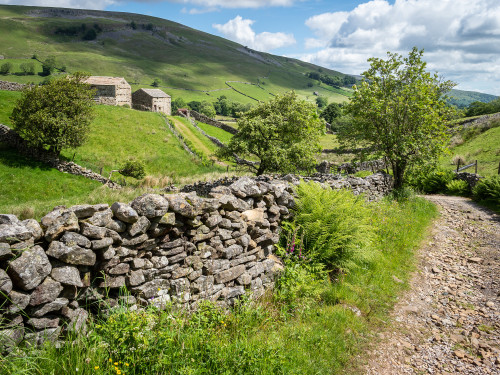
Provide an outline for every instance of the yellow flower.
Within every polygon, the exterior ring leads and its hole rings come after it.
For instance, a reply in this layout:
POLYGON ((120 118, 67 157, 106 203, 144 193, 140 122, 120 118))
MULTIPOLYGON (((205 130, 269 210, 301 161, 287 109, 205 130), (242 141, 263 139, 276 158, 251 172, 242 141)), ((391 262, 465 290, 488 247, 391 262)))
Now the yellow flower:
POLYGON ((94 370, 98 370, 99 368, 99 366, 95 366, 94 369, 94 370))
POLYGON ((112 360, 113 359, 109 358, 109 362, 112 362, 112 360))
POLYGON ((116 373, 118 374, 116 375, 121 375, 121 371, 119 370, 118 369, 116 373))
POLYGON ((117 366, 118 366, 118 362, 115 362, 114 365, 117 366))
POLYGON ((126 364, 124 365, 128 367, 130 365, 128 363, 124 363, 126 364))

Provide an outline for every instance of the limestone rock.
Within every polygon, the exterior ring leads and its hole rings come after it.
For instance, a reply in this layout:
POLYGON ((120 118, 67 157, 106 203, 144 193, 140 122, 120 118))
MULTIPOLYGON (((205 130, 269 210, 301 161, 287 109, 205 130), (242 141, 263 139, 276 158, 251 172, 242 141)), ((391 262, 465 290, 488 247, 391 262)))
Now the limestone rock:
POLYGON ((176 221, 175 213, 171 212, 166 212, 161 218, 159 222, 159 224, 166 225, 175 225, 176 221))
POLYGON ((27 228, 31 231, 32 235, 34 241, 37 241, 42 238, 44 234, 43 231, 42 227, 40 225, 37 220, 31 219, 27 219, 20 222, 27 228))
POLYGON ((137 235, 146 233, 146 232, 149 228, 151 224, 149 220, 144 216, 141 216, 137 221, 129 226, 128 232, 132 237, 137 235))
POLYGON ((28 305, 30 300, 30 295, 12 290, 9 294, 8 296, 11 303, 7 311, 11 314, 15 314, 24 311, 28 305))
POLYGON ((106 288, 119 288, 126 285, 126 281, 125 276, 119 276, 113 277, 109 276, 105 278, 105 280, 98 286, 106 288))
POLYGON ((59 295, 63 289, 62 284, 52 279, 49 275, 40 285, 36 287, 34 291, 31 294, 30 300, 29 304, 32 306, 36 306, 44 303, 48 303, 54 301, 59 295))
POLYGON ((101 227, 105 227, 109 224, 111 223, 113 217, 113 213, 110 209, 105 210, 94 213, 88 220, 87 218, 87 222, 93 225, 101 227))
POLYGON ((86 322, 88 318, 88 312, 82 308, 76 308, 72 313, 70 319, 71 319, 69 323, 68 322, 67 331, 70 332, 80 333, 85 333, 86 327, 86 322))
POLYGON ((42 226, 45 230, 45 239, 49 242, 59 238, 64 232, 69 231, 79 231, 79 226, 78 219, 74 212, 67 210, 56 209, 42 218, 41 221, 42 226))
POLYGON ((156 194, 146 194, 137 198, 131 203, 131 207, 140 215, 150 219, 157 217, 161 217, 167 213, 169 207, 169 203, 167 199, 160 195, 156 194))
POLYGON ((245 272, 245 266, 243 265, 238 265, 238 266, 222 271, 216 274, 215 275, 215 281, 219 284, 223 284, 235 279, 245 272))
POLYGON ((81 234, 86 237, 88 238, 95 239, 102 239, 106 236, 107 232, 106 228, 96 226, 89 223, 83 222, 81 224, 81 234))
POLYGON ((84 287, 80 277, 80 274, 77 268, 72 266, 57 266, 52 269, 51 276, 53 279, 65 285, 71 285, 79 287, 84 287))
POLYGON ((42 317, 47 314, 51 312, 55 312, 60 310, 69 304, 69 300, 65 298, 57 298, 57 299, 51 302, 45 304, 39 308, 34 311, 32 315, 33 317, 38 318, 42 317))
POLYGON ((2 295, 7 295, 12 291, 13 285, 11 280, 7 273, 2 269, 0 269, 0 297, 4 296, 2 295))
POLYGON ((130 206, 126 204, 118 202, 116 202, 111 206, 111 210, 112 210, 115 217, 122 221, 126 223, 132 223, 136 222, 139 218, 139 216, 135 210, 130 206))
POLYGON ((91 242, 85 237, 77 233, 73 232, 67 232, 61 237, 60 241, 66 245, 69 246, 74 246, 74 245, 86 248, 90 248, 91 246, 91 242))
POLYGON ((242 253, 243 253, 243 247, 239 245, 234 244, 222 250, 222 251, 226 259, 231 259, 242 253))
POLYGON ((20 225, 21 223, 17 216, 10 214, 0 214, 0 225, 4 224, 9 225, 20 225))
POLYGON ((70 211, 74 212, 76 216, 80 219, 88 218, 94 215, 96 212, 103 211, 109 208, 110 207, 106 204, 100 204, 96 205, 76 205, 69 208, 70 211))
POLYGON ((101 239, 92 241, 92 250, 99 250, 107 248, 113 244, 113 239, 109 237, 108 237, 101 239))
POLYGON ((24 290, 31 290, 35 288, 50 274, 52 267, 48 258, 43 249, 39 246, 35 246, 32 248, 24 251, 21 256, 10 262, 9 265, 8 272, 15 285, 24 290))
POLYGON ((32 318, 27 321, 27 324, 31 326, 37 330, 43 330, 49 328, 57 328, 59 324, 59 318, 49 319, 51 318, 32 318))
POLYGON ((144 276, 144 272, 142 270, 138 270, 136 271, 131 271, 128 277, 128 284, 131 286, 137 286, 142 284, 146 281, 144 276))
POLYGON ((54 258, 58 259, 66 263, 76 265, 82 265, 93 266, 96 261, 96 255, 93 251, 89 249, 81 248, 75 245, 70 247, 61 242, 55 241, 50 244, 49 248, 46 253, 50 256, 54 258))
POLYGON ((166 197, 169 203, 170 209, 176 213, 180 214, 182 216, 190 218, 194 218, 196 216, 196 212, 194 208, 191 204, 186 201, 185 196, 178 194, 174 194, 172 195, 167 195, 166 197))
POLYGON ((0 261, 6 260, 12 257, 13 255, 10 247, 9 244, 5 243, 0 243, 0 261))
POLYGON ((112 219, 105 227, 118 233, 126 232, 127 226, 125 223, 121 221, 116 219, 112 219))
POLYGON ((0 224, 0 243, 5 243, 12 244, 18 242, 25 241, 31 238, 33 235, 30 229, 23 225, 14 223, 15 224, 0 224))

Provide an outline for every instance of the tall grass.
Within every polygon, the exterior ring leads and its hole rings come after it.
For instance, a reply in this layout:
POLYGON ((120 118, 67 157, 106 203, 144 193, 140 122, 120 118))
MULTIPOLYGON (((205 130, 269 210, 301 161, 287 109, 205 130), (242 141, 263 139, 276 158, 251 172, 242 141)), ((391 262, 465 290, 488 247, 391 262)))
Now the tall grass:
MULTIPOLYGON (((368 221, 372 228, 371 249, 372 254, 369 259, 351 258, 357 264, 330 280, 317 260, 304 259, 297 256, 285 259, 288 266, 280 278, 274 293, 269 293, 258 301, 240 300, 231 311, 225 311, 208 302, 202 304, 196 313, 188 314, 171 306, 164 311, 149 309, 134 312, 119 308, 114 309, 108 319, 96 319, 90 323, 88 334, 66 340, 59 347, 49 343, 40 348, 18 349, 0 359, 0 374, 269 374, 330 374, 353 373, 353 359, 371 339, 373 331, 385 320, 398 295, 405 287, 415 264, 414 252, 426 234, 426 229, 436 213, 435 206, 420 198, 411 197, 400 202, 388 200, 363 206, 362 211, 368 214, 368 221), (287 300, 287 288, 298 286, 302 293, 292 293, 294 301, 287 300), (287 284, 286 278, 297 282, 287 284)), ((310 208, 303 202, 298 205, 297 215, 310 208)), ((345 198, 355 203, 356 197, 345 198)), ((364 244, 354 236, 353 241, 364 244)), ((332 204, 329 209, 335 210, 336 206, 332 204)), ((336 198, 323 197, 329 201, 336 198)))

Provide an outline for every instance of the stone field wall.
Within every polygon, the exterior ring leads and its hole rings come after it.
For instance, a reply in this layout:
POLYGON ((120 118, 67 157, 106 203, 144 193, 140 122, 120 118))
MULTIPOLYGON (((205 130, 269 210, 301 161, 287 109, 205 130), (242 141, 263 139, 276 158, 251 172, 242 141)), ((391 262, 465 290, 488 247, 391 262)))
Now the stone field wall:
POLYGON ((4 81, 0 81, 0 90, 13 91, 22 91, 28 85, 12 82, 4 81))
MULTIPOLYGON (((290 217, 290 209, 294 207, 293 187, 300 179, 292 175, 281 179, 268 176, 255 179, 245 177, 226 183, 213 183, 207 197, 200 197, 194 190, 205 192, 208 186, 195 185, 192 192, 161 195, 147 194, 137 198, 129 204, 122 203, 57 207, 39 221, 32 219, 21 221, 14 215, 0 215, 0 350, 8 348, 24 339, 33 344, 40 344, 46 340, 56 340, 63 332, 84 330, 89 313, 124 303, 134 310, 151 304, 160 308, 171 303, 190 309, 195 308, 199 300, 210 300, 225 306, 233 303, 234 299, 246 293, 258 298, 269 288, 273 287, 276 274, 283 268, 279 259, 273 255, 274 245, 279 241, 279 227, 282 220, 290 217), (127 289, 130 295, 124 295, 123 288, 127 289)), ((351 179, 350 183, 318 176, 309 179, 335 187, 349 186, 356 191, 376 192, 379 197, 384 189, 390 189, 391 181, 386 175, 376 175, 369 179, 351 179)))
POLYGON ((217 127, 226 131, 234 135, 238 133, 238 131, 234 128, 221 122, 212 119, 208 117, 193 110, 189 110, 189 115, 198 121, 207 124, 217 127))

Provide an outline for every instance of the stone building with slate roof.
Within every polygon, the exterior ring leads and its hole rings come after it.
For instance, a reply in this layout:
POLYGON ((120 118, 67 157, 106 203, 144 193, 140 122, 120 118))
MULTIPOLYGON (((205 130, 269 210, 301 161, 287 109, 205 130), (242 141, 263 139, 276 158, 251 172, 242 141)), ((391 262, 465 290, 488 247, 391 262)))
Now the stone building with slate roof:
POLYGON ((171 97, 159 89, 153 89, 141 88, 132 94, 133 109, 157 112, 161 112, 167 115, 171 115, 171 97))
POLYGON ((123 77, 90 76, 86 81, 91 87, 96 90, 95 99, 96 102, 102 104, 119 106, 124 105, 132 106, 131 87, 123 77))

